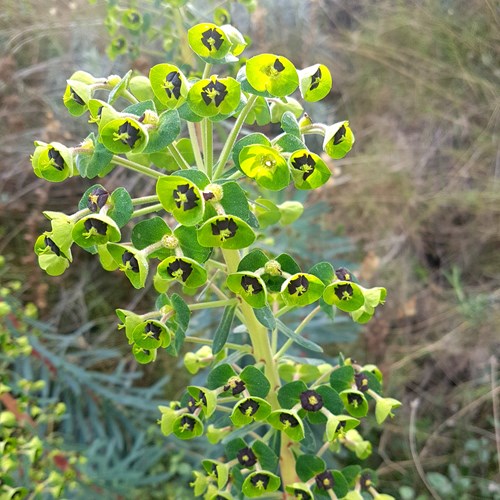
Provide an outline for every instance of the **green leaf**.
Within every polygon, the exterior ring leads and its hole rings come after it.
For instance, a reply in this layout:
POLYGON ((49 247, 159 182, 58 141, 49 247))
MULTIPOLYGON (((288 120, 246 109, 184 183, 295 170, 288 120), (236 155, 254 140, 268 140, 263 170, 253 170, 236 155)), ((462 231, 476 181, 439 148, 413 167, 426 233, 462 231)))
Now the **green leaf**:
POLYGON ((288 134, 296 137, 300 139, 301 137, 300 128, 297 119, 294 114, 294 113, 290 111, 286 111, 281 118, 281 126, 284 131, 288 134))
POLYGON ((243 272, 247 271, 254 272, 261 268, 265 266, 269 259, 267 257, 262 251, 258 249, 254 249, 242 258, 238 266, 237 271, 239 272, 243 272))
POLYGON ((327 285, 332 282, 335 276, 335 272, 333 266, 328 262, 320 262, 311 267, 308 272, 313 275, 321 279, 324 284, 327 285))
POLYGON ((276 322, 275 317, 269 305, 266 305, 265 307, 253 310, 257 319, 262 325, 271 330, 274 330, 276 327, 276 322))
POLYGON ((149 140, 147 145, 143 151, 145 153, 152 153, 161 151, 173 142, 179 135, 181 128, 181 123, 178 112, 175 110, 168 110, 160 114, 157 126, 149 130, 149 140))
POLYGON ((190 310, 188 306, 184 300, 180 295, 174 293, 171 298, 172 305, 176 313, 175 319, 176 319, 179 329, 184 332, 188 329, 191 314, 190 310))
POLYGON ((245 120, 245 124, 251 125, 255 123, 261 127, 268 124, 271 120, 270 110, 267 101, 264 97, 258 97, 254 104, 254 105, 248 114, 245 120))
POLYGON ((291 224, 297 220, 303 214, 304 210, 304 206, 300 202, 296 201, 285 201, 278 206, 281 217, 279 222, 283 225, 287 225, 291 224))
POLYGON ((180 246, 184 255, 201 263, 206 262, 210 256, 212 252, 211 248, 204 247, 199 244, 197 238, 197 229, 193 226, 185 226, 179 225, 174 231, 174 235, 178 238, 180 246))
POLYGON ((228 364, 221 364, 213 369, 209 374, 207 380, 207 389, 216 389, 227 384, 227 381, 232 377, 236 376, 236 373, 232 367, 228 364))
POLYGON ((267 444, 260 440, 256 440, 252 446, 252 450, 253 450, 258 460, 258 462, 263 469, 267 471, 275 472, 278 466, 279 460, 278 456, 276 454, 267 444))
POLYGON ((278 330, 286 336, 294 341, 298 345, 304 348, 314 352, 323 352, 323 348, 319 345, 297 333, 285 325, 281 320, 277 319, 276 323, 278 330))
POLYGON ((345 365, 334 369, 330 376, 330 384, 332 388, 338 392, 351 388, 354 382, 354 368, 350 365, 345 365))
POLYGON ((130 79, 132 75, 132 70, 129 70, 120 80, 113 88, 110 92, 108 96, 108 103, 113 104, 123 93, 127 89, 130 79))
POLYGON ((281 151, 285 152, 292 153, 296 151, 305 149, 306 147, 303 141, 293 135, 285 133, 286 134, 281 135, 279 139, 274 142, 274 146, 279 148, 281 151))
POLYGON ((264 198, 257 198, 255 201, 255 213, 257 217, 260 227, 263 229, 280 221, 282 214, 280 210, 277 205, 273 202, 264 198))
POLYGON ((245 193, 238 183, 230 181, 231 182, 226 182, 222 185, 223 189, 223 196, 220 202, 227 215, 235 215, 253 227, 258 228, 258 222, 253 214, 250 210, 246 195, 245 193))
POLYGON ((156 108, 152 100, 148 100, 136 103, 129 106, 124 109, 123 112, 124 113, 136 115, 137 117, 141 117, 146 111, 152 111, 156 113, 156 108))
POLYGON ((299 398, 301 393, 307 390, 306 384, 301 380, 297 380, 286 384, 279 388, 278 393, 278 400, 282 408, 287 409, 291 409, 299 402, 299 398))
POLYGON ((111 202, 111 207, 108 214, 117 224, 120 228, 126 225, 129 221, 134 210, 131 198, 127 190, 123 187, 119 187, 113 191, 110 198, 111 202))
MULTIPOLYGON (((172 231, 165 221, 160 216, 155 216, 149 219, 144 220, 135 225, 132 231, 131 238, 133 245, 139 250, 143 249, 152 244, 159 242, 166 235, 171 235, 172 231)), ((151 258, 155 257, 158 258, 163 259, 172 254, 172 250, 166 248, 162 248, 148 256, 151 258)))
POLYGON ((113 154, 102 144, 96 141, 94 136, 92 133, 89 137, 94 143, 94 148, 90 153, 82 152, 76 155, 75 159, 75 163, 79 173, 80 173, 81 177, 91 179, 101 174, 111 161, 113 154))
POLYGON ((318 474, 322 472, 326 469, 326 464, 324 460, 314 455, 303 454, 297 457, 296 464, 296 470, 297 474, 302 481, 306 482, 313 477, 318 474))
POLYGON ((270 384, 267 378, 262 371, 255 367, 251 365, 247 365, 240 374, 239 376, 245 383, 247 389, 252 396, 256 396, 261 398, 265 398, 269 392, 270 388, 270 384))
POLYGON ((225 307, 220 323, 217 329, 214 334, 213 345, 212 347, 214 355, 218 353, 223 349, 225 345, 230 332, 236 309, 236 305, 230 305, 225 307))

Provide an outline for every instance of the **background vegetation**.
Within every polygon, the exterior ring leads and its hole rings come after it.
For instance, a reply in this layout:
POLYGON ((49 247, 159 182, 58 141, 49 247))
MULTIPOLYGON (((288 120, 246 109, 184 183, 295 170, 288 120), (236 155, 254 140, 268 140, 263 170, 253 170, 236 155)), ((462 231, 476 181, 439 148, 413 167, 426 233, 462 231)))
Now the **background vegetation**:
MULTIPOLYGON (((370 464, 378 469, 384 490, 400 498, 500 498, 498 389, 500 244, 499 65, 499 9, 493 0, 394 0, 337 2, 332 0, 262 0, 250 18, 240 14, 238 28, 251 35, 255 49, 289 56, 299 68, 303 62, 319 61, 330 67, 335 81, 330 103, 315 112, 314 119, 349 119, 358 141, 349 157, 332 165, 337 175, 310 204, 320 203, 314 221, 326 229, 319 245, 308 237, 294 238, 303 256, 326 251, 335 260, 358 262, 358 275, 388 287, 388 303, 358 336, 345 333, 330 348, 332 354, 342 349, 362 362, 374 359, 387 375, 387 393, 405 402, 396 419, 385 427, 370 464)), ((82 136, 81 123, 66 116, 61 99, 67 77, 78 68, 100 75, 123 72, 129 65, 143 71, 159 59, 146 53, 134 60, 123 58, 110 63, 104 51, 109 39, 103 26, 104 2, 91 6, 84 0, 38 2, 5 0, 0 17, 0 253, 7 259, 0 278, 3 284, 16 279, 23 284, 15 294, 22 303, 34 302, 39 310, 39 322, 29 326, 44 361, 55 355, 64 374, 79 366, 73 387, 69 377, 64 383, 37 357, 22 361, 32 367, 22 373, 51 382, 43 397, 67 402, 67 423, 50 430, 63 437, 64 446, 86 457, 85 484, 107 498, 139 498, 142 485, 137 478, 133 489, 123 488, 125 479, 113 480, 165 444, 148 426, 155 421, 154 400, 175 398, 186 380, 168 381, 178 362, 171 359, 140 370, 123 354, 128 350, 115 330, 115 307, 133 309, 151 298, 131 291, 118 277, 96 272, 98 265, 81 252, 75 265, 61 278, 48 278, 38 268, 32 250, 34 240, 45 228, 41 208, 72 211, 84 189, 77 180, 50 186, 34 177, 29 160, 33 139, 75 141, 82 136), (122 404, 109 394, 146 398, 142 404, 122 404), (91 383, 110 388, 108 393, 98 393, 91 383), (95 409, 71 402, 93 400, 95 409), (71 420, 81 424, 71 430, 71 420)), ((189 458, 202 450, 187 449, 170 459, 162 452, 145 469, 160 498, 189 478, 189 458)), ((110 181, 117 186, 130 181, 118 170, 110 181)), ((300 236, 311 221, 306 220, 289 230, 300 236)), ((9 365, 14 380, 22 368, 9 365)), ((188 493, 175 492, 171 498, 190 498, 188 493)), ((133 189, 140 196, 140 184, 133 189)))

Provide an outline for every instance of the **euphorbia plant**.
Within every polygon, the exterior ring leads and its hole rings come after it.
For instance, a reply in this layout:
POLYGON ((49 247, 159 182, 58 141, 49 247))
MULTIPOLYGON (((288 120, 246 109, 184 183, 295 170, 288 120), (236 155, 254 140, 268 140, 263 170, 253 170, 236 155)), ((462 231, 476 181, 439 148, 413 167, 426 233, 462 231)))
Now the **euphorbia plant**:
POLYGON ((159 356, 185 353, 185 367, 193 374, 203 369, 209 371, 204 385, 189 385, 182 399, 160 407, 162 433, 186 440, 203 436, 221 452, 219 458, 204 460, 192 483, 195 495, 210 499, 241 498, 363 498, 362 491, 378 499, 391 497, 376 492, 373 474, 355 464, 336 470, 332 457, 344 447, 365 459, 372 447, 357 430, 374 405, 377 422, 382 423, 400 403, 381 394, 382 374, 374 365, 362 365, 341 356, 335 365, 317 358, 323 347, 307 338, 308 324, 320 313, 332 319, 337 309, 350 315, 355 322, 366 323, 387 295, 384 287, 365 288, 349 270, 324 261, 303 270, 290 254, 273 255, 260 247, 270 223, 289 223, 302 214, 296 203, 277 206, 265 197, 271 191, 320 189, 330 177, 329 158, 343 158, 355 141, 347 120, 331 125, 312 122, 292 93, 314 103, 329 94, 333 82, 329 70, 320 63, 298 71, 289 59, 275 54, 255 55, 242 64, 238 61, 243 37, 234 27, 204 23, 192 27, 187 34, 191 49, 206 64, 202 75, 188 75, 172 63, 154 65, 138 92, 132 76, 99 78, 80 71, 69 79, 64 101, 71 114, 87 115, 94 131, 77 147, 39 143, 32 158, 35 174, 55 183, 76 174, 84 178, 104 177, 115 167, 127 168, 150 179, 151 195, 134 199, 123 187, 110 193, 99 183, 86 190, 74 215, 46 211, 52 227, 38 239, 35 248, 42 268, 52 275, 62 274, 72 261, 72 244, 98 255, 104 270, 123 272, 134 288, 142 288, 151 279, 159 295, 153 308, 145 313, 118 309, 116 315, 138 363, 153 363, 159 356), (198 336, 189 335, 190 318, 203 308, 220 310, 219 326, 198 336), (283 131, 274 138, 258 132, 242 134, 243 124, 279 122, 283 131), (308 133, 323 136, 323 153, 311 151, 304 138, 308 133), (225 121, 230 132, 214 141, 214 124, 225 121), (286 316, 302 309, 301 324, 292 328, 286 316), (294 355, 296 346, 310 353, 307 358, 294 355))

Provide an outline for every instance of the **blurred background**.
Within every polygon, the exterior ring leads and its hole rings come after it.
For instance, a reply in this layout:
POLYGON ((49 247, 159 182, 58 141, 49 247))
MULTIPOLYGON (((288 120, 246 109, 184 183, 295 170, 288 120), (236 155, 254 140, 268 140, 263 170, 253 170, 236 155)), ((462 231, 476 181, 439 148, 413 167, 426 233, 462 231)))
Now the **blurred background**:
MULTIPOLYGON (((388 288, 387 303, 365 327, 345 324, 327 347, 333 357, 340 351, 363 363, 374 362, 385 372, 385 393, 404 402, 396 417, 383 427, 364 428, 362 433, 376 443, 368 464, 377 470, 383 491, 403 499, 500 499, 499 371, 500 339, 500 156, 499 152, 500 4, 493 0, 257 0, 249 10, 236 2, 230 6, 235 26, 253 39, 247 53, 271 52, 289 57, 298 68, 321 62, 331 69, 334 85, 331 96, 307 110, 315 121, 331 123, 348 118, 357 141, 347 158, 333 162, 334 180, 305 200, 311 215, 280 231, 293 240, 304 261, 328 257, 334 265, 347 262, 362 281, 388 288), (307 228, 313 223, 322 227, 321 238, 311 238, 307 228)), ((108 2, 3 0, 0 18, 0 253, 5 261, 0 272, 2 295, 13 311, 0 319, 3 331, 14 337, 28 334, 33 351, 13 359, 7 355, 14 342, 1 344, 0 383, 28 385, 17 403, 41 409, 54 417, 36 424, 35 433, 44 444, 35 446, 27 437, 27 450, 40 450, 37 464, 21 477, 28 491, 57 498, 58 488, 68 488, 65 498, 192 498, 188 485, 193 464, 204 451, 162 438, 156 425, 158 403, 177 398, 190 377, 174 358, 162 358, 153 366, 137 367, 123 336, 116 333, 115 308, 134 309, 155 299, 152 290, 134 291, 117 276, 101 272, 96 258, 77 250, 74 263, 64 276, 50 279, 38 267, 32 244, 47 227, 42 209, 73 213, 86 185, 78 178, 52 185, 35 177, 29 160, 34 140, 56 141, 75 146, 87 135, 85 120, 70 118, 61 102, 67 78, 79 68, 98 76, 124 73, 131 67, 146 74, 151 65, 164 61, 164 47, 159 36, 137 40, 137 46, 116 57, 108 44, 119 35, 110 24, 108 2), (57 419, 59 402, 66 404, 66 416, 57 419), (28 381, 44 380, 38 387, 28 381)), ((151 185, 115 170, 106 186, 110 189, 124 184, 138 195, 150 193, 151 185)), ((215 2, 194 2, 197 20, 212 20, 215 2)), ((169 1, 138 2, 155 19, 169 1)), ((13 410, 12 393, 4 390, 0 397, 0 410, 13 410)))

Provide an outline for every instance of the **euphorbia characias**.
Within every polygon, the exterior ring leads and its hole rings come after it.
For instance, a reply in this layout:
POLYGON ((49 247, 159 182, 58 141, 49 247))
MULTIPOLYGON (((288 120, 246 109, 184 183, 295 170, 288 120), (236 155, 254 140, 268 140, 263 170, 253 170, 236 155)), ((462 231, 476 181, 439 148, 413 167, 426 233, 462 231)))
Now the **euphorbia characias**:
MULTIPOLYGON (((42 268, 52 275, 62 274, 72 261, 72 244, 98 255, 104 270, 124 273, 134 288, 142 288, 151 279, 159 295, 150 312, 116 311, 133 355, 140 364, 154 362, 158 356, 177 356, 183 349, 186 368, 192 374, 206 370, 206 386, 188 386, 182 399, 160 407, 161 432, 184 440, 205 437, 222 451, 218 460, 205 460, 193 480, 194 495, 208 499, 254 497, 277 498, 361 498, 361 490, 377 496, 372 475, 353 464, 336 470, 332 457, 344 447, 364 458, 372 451, 357 427, 373 406, 380 424, 400 402, 381 396, 382 375, 374 365, 363 366, 341 356, 335 365, 312 357, 322 352, 322 347, 308 338, 308 328, 313 317, 324 313, 332 322, 336 308, 361 323, 368 321, 386 298, 385 288, 364 288, 350 271, 325 261, 303 270, 290 254, 275 255, 260 247, 269 226, 298 218, 303 209, 297 201, 276 205, 266 198, 270 191, 320 189, 331 175, 331 158, 343 158, 352 147, 355 138, 346 119, 332 125, 313 122, 310 116, 299 116, 302 108, 293 93, 312 103, 328 96, 333 77, 322 63, 298 70, 288 58, 273 54, 255 55, 243 63, 238 59, 244 47, 242 34, 233 25, 205 23, 190 28, 187 38, 192 51, 205 63, 203 73, 184 74, 179 65, 163 62, 151 68, 149 75, 99 78, 77 71, 69 81, 64 100, 70 114, 87 116, 92 131, 79 147, 37 142, 32 159, 35 174, 55 183, 72 176, 104 179, 86 191, 74 215, 46 212, 53 228, 38 238, 35 247, 42 268), (105 176, 115 168, 126 168, 146 177, 152 194, 134 199, 123 187, 110 193, 105 186, 105 176), (189 333, 190 318, 202 309, 221 310, 218 328, 194 336, 189 333), (244 124, 266 124, 272 119, 281 123, 282 132, 272 138, 258 132, 242 134, 244 124), (323 152, 310 150, 305 140, 306 133, 323 136, 323 152), (289 327, 289 313, 303 308, 301 324, 289 327), (214 122, 227 121, 227 127, 215 129, 219 135, 214 142, 214 122), (277 216, 271 221, 262 208, 272 207, 277 216), (247 343, 235 340, 236 331, 246 335, 247 343), (296 355, 296 347, 308 351, 307 358, 296 355), (140 92, 133 83, 140 77, 140 92), (217 73, 212 75, 212 64, 217 64, 217 73)), ((143 21, 135 12, 126 12, 123 21, 133 29, 143 21)))

